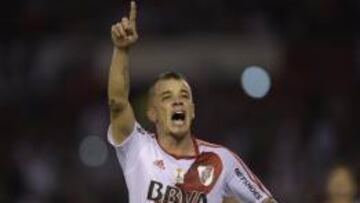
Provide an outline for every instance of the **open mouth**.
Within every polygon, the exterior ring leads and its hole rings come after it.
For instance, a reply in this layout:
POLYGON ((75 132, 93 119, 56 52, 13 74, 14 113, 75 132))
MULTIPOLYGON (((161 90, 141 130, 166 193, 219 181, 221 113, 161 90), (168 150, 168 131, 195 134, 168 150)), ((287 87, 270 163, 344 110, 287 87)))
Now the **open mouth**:
POLYGON ((174 124, 179 125, 181 125, 185 123, 185 119, 186 117, 185 112, 181 111, 176 111, 178 112, 174 112, 172 115, 171 120, 172 120, 174 124))

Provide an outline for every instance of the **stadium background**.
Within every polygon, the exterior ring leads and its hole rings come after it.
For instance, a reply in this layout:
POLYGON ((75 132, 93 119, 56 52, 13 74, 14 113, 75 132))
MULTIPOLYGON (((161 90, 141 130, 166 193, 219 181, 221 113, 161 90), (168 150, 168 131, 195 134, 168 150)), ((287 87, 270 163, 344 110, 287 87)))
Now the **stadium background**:
MULTIPOLYGON (((138 26, 140 40, 131 52, 131 98, 139 120, 149 127, 143 115, 147 88, 156 75, 166 70, 180 71, 188 78, 193 86, 197 110, 194 132, 198 137, 227 146, 238 153, 281 202, 320 202, 324 197, 324 187, 327 171, 335 164, 340 162, 348 164, 358 173, 360 160, 358 144, 360 107, 360 51, 359 24, 360 2, 348 0, 322 0, 304 1, 268 0, 213 0, 179 1, 154 0, 150 1, 138 1, 138 26), (241 87, 240 76, 246 66, 257 65, 265 68, 271 76, 271 90, 265 97, 258 99, 247 96, 241 87)), ((127 202, 126 187, 114 152, 106 142, 106 131, 109 123, 106 95, 107 75, 112 49, 109 31, 111 25, 128 11, 128 2, 111 0, 106 1, 84 0, 72 1, 14 0, 1 7, 0 68, 0 122, 1 130, 0 155, 0 202, 83 202, 87 203, 108 202, 127 202)))

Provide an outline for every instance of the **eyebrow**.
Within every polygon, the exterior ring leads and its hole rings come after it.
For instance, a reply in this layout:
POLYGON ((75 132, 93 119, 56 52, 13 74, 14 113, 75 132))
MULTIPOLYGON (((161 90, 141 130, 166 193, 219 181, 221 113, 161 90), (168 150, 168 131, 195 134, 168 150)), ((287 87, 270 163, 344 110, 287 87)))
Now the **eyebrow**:
POLYGON ((167 94, 171 94, 172 93, 168 90, 163 92, 159 95, 162 96, 163 96, 167 94))
MULTIPOLYGON (((171 94, 171 91, 167 90, 161 93, 160 94, 161 98, 162 97, 168 94, 171 94)), ((181 89, 180 92, 182 93, 186 93, 184 94, 190 95, 189 91, 185 89, 181 89)))
POLYGON ((179 92, 183 93, 190 94, 188 90, 184 89, 180 89, 182 90, 179 92))

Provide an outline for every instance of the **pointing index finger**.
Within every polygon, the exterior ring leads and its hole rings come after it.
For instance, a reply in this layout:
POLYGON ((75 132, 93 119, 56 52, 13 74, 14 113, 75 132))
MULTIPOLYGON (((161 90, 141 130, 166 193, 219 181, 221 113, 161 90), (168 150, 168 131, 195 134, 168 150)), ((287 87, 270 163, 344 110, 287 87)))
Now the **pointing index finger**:
POLYGON ((130 10, 129 19, 131 23, 136 23, 136 17, 137 13, 136 2, 133 0, 131 2, 130 10))

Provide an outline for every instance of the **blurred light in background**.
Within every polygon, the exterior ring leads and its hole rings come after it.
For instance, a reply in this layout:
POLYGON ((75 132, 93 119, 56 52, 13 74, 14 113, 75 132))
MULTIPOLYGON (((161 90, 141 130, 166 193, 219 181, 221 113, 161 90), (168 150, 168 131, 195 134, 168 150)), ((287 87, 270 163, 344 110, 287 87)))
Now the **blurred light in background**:
POLYGON ((245 69, 241 76, 241 83, 242 87, 247 95, 253 98, 261 98, 265 96, 266 96, 270 89, 271 85, 270 74, 262 68, 258 66, 250 66, 246 68, 245 69))
POLYGON ((106 145, 102 139, 100 137, 96 136, 87 136, 82 140, 80 144, 79 151, 80 158, 83 164, 88 165, 86 166, 95 167, 100 166, 104 164, 108 156, 108 150, 106 145))

